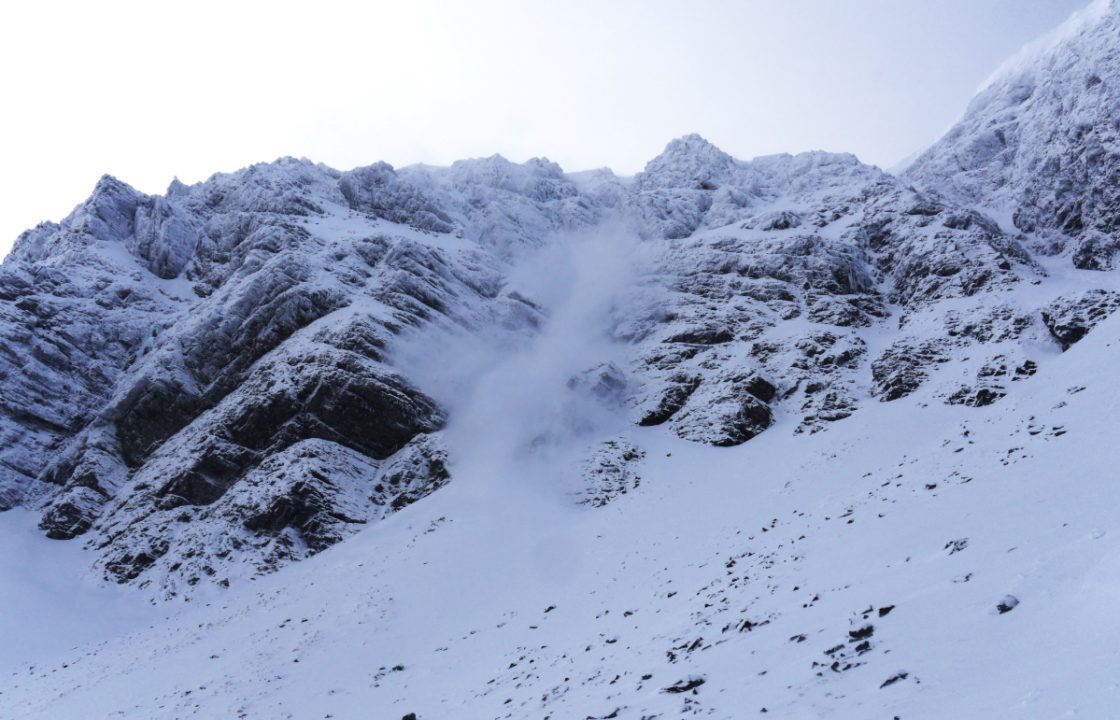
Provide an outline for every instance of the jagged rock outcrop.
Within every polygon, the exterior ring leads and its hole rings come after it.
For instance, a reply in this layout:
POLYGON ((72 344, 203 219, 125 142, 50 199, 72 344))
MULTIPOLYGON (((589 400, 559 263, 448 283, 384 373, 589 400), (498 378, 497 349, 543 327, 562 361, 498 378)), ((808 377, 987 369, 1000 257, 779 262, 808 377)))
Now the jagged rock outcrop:
POLYGON ((857 410, 871 374, 871 395, 893 400, 905 396, 922 384, 941 355, 905 344, 870 357, 863 330, 890 322, 906 325, 912 317, 948 313, 941 302, 1011 292, 1042 273, 1022 244, 980 213, 916 191, 896 179, 849 156, 812 153, 739 162, 692 136, 673 142, 636 180, 639 207, 669 197, 671 212, 646 214, 647 225, 669 239, 656 270, 669 286, 670 299, 658 298, 641 322, 631 322, 626 332, 640 339, 644 388, 636 405, 636 420, 642 425, 670 424, 681 437, 717 444, 738 444, 771 425, 771 401, 786 402, 800 413, 799 430, 817 431, 857 410), (736 378, 764 377, 776 390, 763 400, 738 388, 736 378))
POLYGON ((639 487, 642 481, 637 468, 645 456, 645 452, 624 438, 614 438, 600 443, 582 463, 581 478, 583 485, 577 493, 578 502, 595 507, 603 507, 619 497, 639 487))
POLYGON ((199 581, 265 570, 336 543, 359 525, 409 505, 450 478, 438 435, 447 413, 386 359, 401 335, 431 324, 532 326, 539 321, 520 298, 503 295, 500 257, 523 232, 541 239, 552 229, 575 227, 595 216, 563 211, 580 193, 550 162, 516 165, 493 157, 459 164, 448 177, 417 168, 404 179, 385 164, 343 174, 305 161, 280 160, 188 187, 175 182, 165 197, 148 197, 111 178, 102 178, 90 199, 59 225, 45 224, 21 237, 0 278, 0 352, 4 446, 0 498, 6 507, 21 503, 43 509, 41 528, 52 538, 88 537, 109 577, 178 592, 199 581), (436 204, 464 188, 476 194, 489 188, 519 210, 502 239, 480 227, 470 199, 436 204), (472 234, 491 244, 461 239, 472 234))
POLYGON ((1120 106, 1120 15, 1115 0, 1098 0, 1058 30, 1029 47, 999 70, 969 107, 964 117, 946 136, 916 160, 904 175, 909 182, 969 206, 982 206, 1010 219, 1016 229, 1031 236, 1032 246, 1045 253, 1065 252, 1077 268, 1104 270, 1114 266, 1120 230, 1120 106))
POLYGON ((1041 318, 1047 329, 1064 351, 1083 338, 1094 326, 1114 312, 1120 305, 1120 293, 1103 290, 1089 290, 1071 297, 1059 297, 1041 311, 1041 318))

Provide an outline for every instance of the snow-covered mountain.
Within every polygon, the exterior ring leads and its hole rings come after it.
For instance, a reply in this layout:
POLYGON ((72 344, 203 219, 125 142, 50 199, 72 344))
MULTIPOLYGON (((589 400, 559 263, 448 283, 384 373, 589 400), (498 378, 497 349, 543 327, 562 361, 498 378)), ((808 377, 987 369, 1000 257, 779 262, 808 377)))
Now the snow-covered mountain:
POLYGON ((1115 262, 1120 216, 1120 95, 1115 86, 1120 78, 1120 20, 1113 0, 1097 0, 1055 31, 1025 48, 996 72, 970 105, 964 117, 947 135, 917 159, 905 172, 905 180, 960 202, 984 208, 1030 236, 1038 252, 1069 254, 1077 268, 1110 270, 1115 262))
MULTIPOLYGON (((674 140, 633 179, 602 171, 569 174, 544 158, 517 165, 498 156, 441 167, 374 165, 346 172, 287 158, 149 197, 108 176, 67 219, 25 232, 0 270, 0 507, 8 544, 47 569, 65 552, 66 580, 31 572, 0 601, 11 608, 0 626, 28 648, 1 654, 0 706, 14 717, 532 717, 981 717, 1106 716, 1118 646, 1105 599, 1118 582, 1108 420, 1120 397, 1109 376, 1120 284, 1111 264, 1120 242, 1117 209, 1120 6, 1099 1, 996 74, 954 129, 897 177, 845 155, 817 152, 738 161, 695 134, 674 140), (115 603, 152 602, 132 626, 94 600, 112 591, 115 603)), ((13 549, 0 571, 25 577, 13 549)))

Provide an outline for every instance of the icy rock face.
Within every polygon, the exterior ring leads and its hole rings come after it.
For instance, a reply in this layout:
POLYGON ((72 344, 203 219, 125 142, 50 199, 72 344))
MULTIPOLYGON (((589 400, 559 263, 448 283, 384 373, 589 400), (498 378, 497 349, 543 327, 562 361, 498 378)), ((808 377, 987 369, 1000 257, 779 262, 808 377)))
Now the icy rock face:
MULTIPOLYGON (((448 412, 413 383, 393 358, 398 339, 440 326, 534 334, 549 316, 532 298, 504 289, 517 255, 556 236, 611 223, 638 228, 654 260, 639 281, 650 292, 614 328, 630 364, 590 367, 567 384, 644 426, 667 424, 680 438, 718 446, 745 443, 792 412, 796 430, 814 432, 853 414, 865 398, 892 400, 916 391, 954 349, 993 341, 1015 344, 1025 327, 1009 309, 1000 330, 982 330, 984 318, 943 305, 1010 291, 1039 273, 1027 250, 980 213, 913 190, 850 156, 815 153, 737 161, 695 135, 671 143, 632 183, 605 172, 569 176, 544 159, 517 165, 496 156, 446 168, 373 166, 344 173, 287 158, 149 198, 110 178, 60 226, 45 225, 25 235, 3 271, 6 445, 4 501, 42 508, 42 529, 52 538, 86 537, 107 577, 182 594, 201 581, 226 583, 320 551, 366 525, 425 496, 451 479, 454 463, 439 439, 448 412), (923 327, 940 322, 935 339, 905 336, 873 354, 867 337, 894 325, 923 327), (74 383, 90 385, 75 400, 74 383)), ((612 497, 634 484, 627 458, 602 460, 592 497, 612 497)), ((1002 347, 1002 355, 1019 368, 1025 359, 1002 347)))
POLYGON ((638 488, 642 481, 637 469, 645 456, 645 452, 624 438, 615 438, 601 442, 584 461, 581 470, 581 478, 585 486, 580 494, 579 502, 594 507, 603 507, 619 497, 638 488))
POLYGON ((405 181, 436 200, 462 235, 505 258, 523 247, 540 245, 550 234, 587 228, 607 218, 621 197, 618 180, 609 174, 582 185, 564 174, 559 166, 543 158, 532 159, 523 164, 513 163, 498 155, 487 158, 458 161, 449 168, 414 166, 403 169, 400 174, 405 181))
POLYGON ((187 187, 175 182, 165 197, 148 197, 109 177, 101 180, 90 199, 59 225, 46 224, 23 235, 0 273, 0 341, 3 454, 0 470, 0 500, 5 508, 21 503, 43 509, 41 527, 51 538, 87 537, 108 577, 181 593, 202 579, 223 583, 321 550, 369 522, 413 503, 451 478, 439 435, 447 413, 394 366, 390 357, 398 337, 434 323, 468 328, 491 324, 532 326, 521 300, 503 295, 500 254, 528 232, 540 239, 553 230, 592 222, 597 216, 553 164, 541 161, 519 166, 494 157, 441 172, 418 168, 405 180, 384 163, 345 174, 289 158, 187 187))
MULTIPOLYGON (((852 414, 867 395, 890 401, 909 394, 921 385, 944 354, 932 344, 922 352, 914 351, 926 341, 906 339, 870 357, 866 335, 890 323, 904 328, 914 316, 941 318, 950 304, 966 297, 979 306, 988 295, 1009 292, 1040 274, 1027 249, 982 214, 912 189, 896 179, 848 156, 819 153, 763 158, 747 163, 733 160, 695 136, 673 142, 636 180, 637 204, 648 229, 666 238, 655 274, 668 287, 669 301, 661 299, 625 328, 641 349, 636 374, 645 381, 636 401, 635 421, 646 426, 667 423, 679 437, 716 445, 738 445, 772 425, 776 402, 799 414, 798 429, 813 432, 852 414), (648 210, 668 197, 666 214, 648 210)), ((988 340, 971 335, 954 341, 957 347, 988 340)))
POLYGON ((1060 297, 1048 305, 1042 312, 1042 319, 1048 330, 1064 351, 1083 338, 1094 326, 1107 317, 1120 306, 1120 293, 1101 290, 1090 290, 1071 297, 1060 297))
POLYGON ((436 437, 421 434, 385 462, 380 463, 368 455, 335 442, 316 438, 301 441, 270 455, 212 503, 166 502, 145 490, 137 490, 127 503, 109 514, 101 529, 105 551, 101 563, 108 575, 122 581, 138 580, 142 586, 157 579, 167 593, 184 593, 203 579, 227 585, 230 579, 274 570, 290 561, 302 559, 335 544, 365 526, 429 494, 450 479, 445 466, 446 453, 436 437))
POLYGON ((631 201, 650 235, 672 239, 686 238, 701 228, 723 227, 735 222, 743 222, 761 229, 782 229, 801 224, 803 218, 792 211, 770 209, 779 198, 795 201, 843 192, 882 173, 876 169, 860 163, 854 156, 815 152, 795 156, 781 155, 744 162, 734 159, 698 135, 689 135, 673 141, 635 179, 631 201))
POLYGON ((451 232, 453 228, 451 221, 421 190, 400 179, 394 169, 386 163, 377 164, 345 173, 340 178, 339 188, 352 209, 365 211, 393 222, 408 224, 423 230, 438 232, 451 232))
MULTIPOLYGON (((52 539, 83 538, 106 577, 180 595, 200 583, 230 583, 321 551, 454 480, 456 458, 442 436, 451 412, 414 360, 455 363, 433 336, 512 337, 509 352, 549 330, 559 269, 525 284, 525 258, 583 235, 604 244, 621 233, 639 239, 641 261, 607 310, 612 359, 590 358, 559 384, 604 414, 710 446, 735 446, 766 432, 818 433, 874 402, 939 402, 979 408, 1001 401, 1014 382, 1029 380, 1048 356, 1071 346, 1120 305, 1110 274, 1057 266, 1044 254, 1065 251, 1075 268, 1108 269, 1116 236, 1116 7, 1101 1, 1049 45, 1004 72, 976 99, 962 123, 899 179, 847 155, 816 152, 739 161, 694 134, 673 141, 633 179, 619 179, 607 170, 568 174, 544 158, 517 164, 498 156, 458 162, 447 168, 376 165, 343 172, 289 157, 149 197, 108 176, 67 219, 25 232, 0 270, 0 509, 23 505, 42 511, 41 528, 52 539)), ((592 439, 579 496, 585 504, 602 505, 638 488, 641 449, 612 428, 611 439, 592 439)))
POLYGON ((124 245, 134 230, 133 216, 144 206, 144 198, 115 180, 103 178, 90 200, 59 225, 47 223, 23 234, 0 272, 0 510, 20 503, 23 492, 61 441, 84 426, 107 400, 118 380, 161 330, 174 322, 182 306, 175 288, 161 282, 129 255, 124 245))
POLYGON ((915 161, 905 174, 905 180, 966 205, 987 207, 1011 218, 1017 229, 1034 235, 1035 246, 1046 252, 1066 252, 1078 269, 1111 269, 1120 240, 1120 103, 1120 6, 1113 0, 1098 0, 1048 37, 1030 47, 1003 67, 971 104, 962 120, 941 140, 915 161))

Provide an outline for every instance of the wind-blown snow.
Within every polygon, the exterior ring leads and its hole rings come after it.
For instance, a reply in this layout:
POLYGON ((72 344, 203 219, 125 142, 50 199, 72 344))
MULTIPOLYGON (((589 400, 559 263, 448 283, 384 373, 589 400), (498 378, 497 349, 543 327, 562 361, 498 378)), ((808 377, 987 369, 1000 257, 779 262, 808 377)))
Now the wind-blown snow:
POLYGON ((1006 60, 978 87, 977 92, 981 93, 989 87, 1001 80, 1029 70, 1031 66, 1040 60, 1044 60, 1064 43, 1076 38, 1086 30, 1102 20, 1116 7, 1115 0, 1094 0, 1086 7, 1074 12, 1065 22, 1042 36, 1028 43, 1018 52, 1006 60))
POLYGON ((519 326, 498 325, 485 328, 420 330, 398 351, 397 362, 408 370, 419 386, 448 408, 450 418, 445 437, 450 451, 452 473, 492 482, 533 484, 535 492, 555 492, 564 488, 562 468, 576 466, 588 443, 629 426, 625 414, 627 346, 614 337, 617 325, 632 312, 641 277, 647 271, 649 248, 641 244, 634 230, 619 222, 581 233, 562 233, 516 257, 507 275, 505 290, 512 297, 525 298, 528 334, 519 326))

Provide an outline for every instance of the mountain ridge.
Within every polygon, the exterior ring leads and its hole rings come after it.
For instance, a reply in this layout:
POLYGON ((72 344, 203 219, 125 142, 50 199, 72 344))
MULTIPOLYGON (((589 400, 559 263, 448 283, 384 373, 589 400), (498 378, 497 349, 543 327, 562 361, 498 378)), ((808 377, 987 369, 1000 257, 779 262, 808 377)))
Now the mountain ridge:
MULTIPOLYGON (((146 584, 149 567, 161 567, 167 593, 183 593, 206 576, 223 583, 215 559, 250 555, 258 572, 333 544, 368 522, 359 488, 379 486, 377 465, 423 436, 425 452, 445 459, 438 441, 447 413, 391 366, 394 337, 434 324, 479 329, 495 322, 532 335, 547 321, 547 309, 523 293, 502 292, 521 258, 607 223, 647 245, 643 271, 660 285, 620 317, 632 367, 617 370, 622 407, 642 426, 669 423, 682 437, 722 446, 742 443, 773 425, 777 403, 800 397, 801 429, 816 431, 853 413, 866 396, 895 399, 911 392, 947 353, 905 335, 879 358, 869 358, 862 332, 899 312, 902 319, 942 300, 1009 288, 1040 271, 1028 252, 983 215, 924 196, 850 155, 814 152, 737 161, 696 134, 674 140, 628 184, 608 173, 581 187, 546 159, 513 164, 500 156, 397 171, 383 162, 346 172, 290 157, 149 197, 106 175, 88 200, 62 222, 24 233, 5 266, 12 297, 33 287, 19 281, 20 272, 95 255, 103 277, 64 289, 79 325, 112 286, 121 326, 133 333, 114 357, 119 375, 112 392, 35 442, 62 446, 37 470, 27 438, 10 449, 4 497, 42 507, 47 535, 61 540, 95 531, 106 577, 146 584), (290 483, 285 465, 272 456, 319 442, 311 485, 290 483), (232 542, 191 540, 183 525, 215 517, 236 532, 232 542), (353 474, 357 461, 368 479, 341 491, 328 480, 337 462, 341 476, 353 474), (818 330, 797 341, 781 328, 804 314, 818 330), (358 407, 377 407, 394 420, 369 426, 358 407), (332 387, 348 388, 361 377, 369 384, 358 395, 335 398, 332 387), (130 313, 147 296, 158 323, 130 313), (247 475, 268 460, 276 476, 247 475), (356 427, 374 440, 359 440, 338 424, 356 427), (871 362, 871 389, 859 377, 871 362), (257 490, 241 499, 241 482, 257 490), (129 271, 129 257, 146 269, 129 271)), ((443 469, 427 478, 415 474, 397 479, 409 492, 372 502, 395 507, 445 482, 443 469)), ((51 338, 63 367, 73 358, 68 340, 51 338)), ((1016 319, 1002 337, 1014 339, 1029 323, 1016 319)), ((31 352, 48 344, 31 333, 31 352)), ((425 461, 408 461, 418 472, 432 466, 425 461)), ((88 358, 101 369, 100 346, 88 358)))

